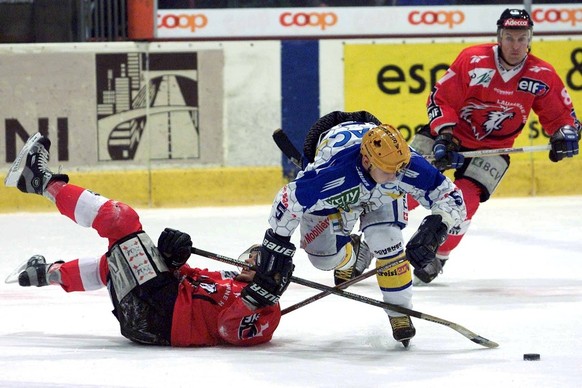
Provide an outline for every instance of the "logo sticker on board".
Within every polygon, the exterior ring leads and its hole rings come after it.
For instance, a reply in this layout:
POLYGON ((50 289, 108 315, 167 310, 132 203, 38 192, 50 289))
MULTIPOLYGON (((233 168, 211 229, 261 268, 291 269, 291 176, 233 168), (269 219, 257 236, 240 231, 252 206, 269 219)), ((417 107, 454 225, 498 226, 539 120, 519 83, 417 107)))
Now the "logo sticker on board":
POLYGON ((147 54, 133 52, 117 54, 96 54, 96 63, 98 142, 98 161, 194 159, 200 158, 199 107, 198 86, 198 62, 197 53, 175 53, 147 54))

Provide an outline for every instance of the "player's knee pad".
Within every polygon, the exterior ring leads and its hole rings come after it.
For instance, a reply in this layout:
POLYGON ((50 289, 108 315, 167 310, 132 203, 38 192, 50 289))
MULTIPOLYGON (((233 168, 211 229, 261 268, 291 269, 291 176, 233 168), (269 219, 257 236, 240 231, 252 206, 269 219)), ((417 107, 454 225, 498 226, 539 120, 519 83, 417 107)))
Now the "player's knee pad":
POLYGON ((481 157, 475 157, 468 160, 463 166, 455 172, 455 179, 465 178, 469 179, 478 185, 481 189, 480 201, 483 202, 487 201, 494 192, 498 186, 509 167, 509 157, 506 155, 495 155, 497 156, 481 157))
POLYGON ((118 201, 110 200, 101 207, 93 223, 93 228, 96 229, 101 237, 107 238, 111 241, 116 241, 123 238, 128 235, 139 232, 142 228, 139 216, 133 208, 126 204, 118 201))
POLYGON ((351 244, 347 244, 347 245, 343 247, 337 252, 333 254, 323 255, 317 255, 307 252, 308 257, 313 266, 321 270, 328 271, 344 267, 353 259, 354 260, 352 253, 352 249, 351 244))
POLYGON ((412 280, 412 274, 410 270, 409 262, 406 259, 403 251, 400 255, 387 259, 376 259, 376 268, 379 269, 376 276, 379 287, 384 292, 396 292, 410 287, 412 280))
POLYGON ((365 239, 373 256, 379 259, 389 259, 398 256, 403 252, 404 248, 402 230, 396 225, 377 224, 366 227, 364 230, 365 239))
POLYGON ((114 244, 107 254, 107 260, 111 282, 115 291, 115 295, 119 303, 129 293, 135 288, 155 278, 161 273, 169 271, 157 248, 145 232, 138 232, 128 236, 114 244))

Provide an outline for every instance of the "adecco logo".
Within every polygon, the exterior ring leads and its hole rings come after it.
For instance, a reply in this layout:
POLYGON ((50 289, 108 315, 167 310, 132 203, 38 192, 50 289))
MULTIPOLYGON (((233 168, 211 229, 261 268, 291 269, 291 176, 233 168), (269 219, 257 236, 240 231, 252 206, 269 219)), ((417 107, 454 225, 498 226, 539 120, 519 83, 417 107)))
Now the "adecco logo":
POLYGON ((282 26, 287 27, 297 26, 300 27, 317 27, 323 30, 336 24, 338 20, 338 18, 336 14, 332 12, 309 12, 311 13, 299 12, 295 13, 289 12, 285 12, 280 15, 279 19, 282 26))
POLYGON ((568 23, 574 26, 578 23, 582 21, 582 8, 574 9, 555 9, 552 8, 548 9, 535 9, 532 13, 532 18, 535 23, 568 23))
POLYGON ((157 28, 178 29, 190 29, 191 32, 195 32, 196 29, 204 28, 208 23, 207 17, 203 14, 165 14, 163 15, 158 15, 158 24, 157 28))
POLYGON ((435 24, 442 25, 447 25, 450 30, 454 25, 461 24, 465 20, 465 16, 463 12, 457 10, 455 11, 424 11, 426 12, 414 11, 409 13, 408 20, 410 24, 415 25, 425 24, 426 25, 431 25, 435 24))

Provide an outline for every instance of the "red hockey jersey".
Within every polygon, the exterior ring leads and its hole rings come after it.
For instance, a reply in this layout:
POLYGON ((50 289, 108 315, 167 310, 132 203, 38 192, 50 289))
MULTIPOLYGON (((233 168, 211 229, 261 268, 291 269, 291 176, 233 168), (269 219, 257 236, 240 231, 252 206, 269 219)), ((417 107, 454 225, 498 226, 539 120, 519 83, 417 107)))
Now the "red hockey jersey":
POLYGON ((514 69, 507 71, 501 67, 498 56, 498 46, 494 44, 484 44, 467 48, 462 51, 443 77, 436 84, 427 101, 427 108, 431 130, 434 136, 443 128, 454 125, 453 135, 460 140, 463 149, 488 149, 512 147, 516 138, 521 132, 532 109, 538 116, 541 124, 547 134, 552 135, 562 126, 567 124, 575 127, 579 124, 575 114, 571 99, 563 83, 553 67, 548 63, 530 54, 523 64, 514 69))
POLYGON ((210 346, 225 343, 241 346, 248 346, 268 342, 271 338, 280 321, 281 313, 278 304, 256 310, 249 309, 240 298, 240 292, 247 284, 233 279, 220 272, 191 268, 186 265, 179 269, 183 279, 179 286, 178 295, 175 305, 172 326, 172 346, 210 346))

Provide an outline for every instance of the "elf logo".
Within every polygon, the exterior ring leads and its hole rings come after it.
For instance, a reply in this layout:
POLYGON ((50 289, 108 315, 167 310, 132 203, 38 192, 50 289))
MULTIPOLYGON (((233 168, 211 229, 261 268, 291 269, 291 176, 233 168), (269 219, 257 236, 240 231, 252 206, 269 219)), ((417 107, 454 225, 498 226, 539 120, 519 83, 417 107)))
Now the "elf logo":
POLYGON ((542 96, 546 94, 549 90, 549 86, 541 81, 523 77, 525 78, 520 79, 518 83, 518 90, 525 92, 530 93, 536 96, 542 96))
POLYGON ((429 122, 432 121, 437 118, 442 116, 442 112, 440 108, 439 107, 435 105, 432 105, 428 107, 428 114, 429 122))

